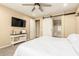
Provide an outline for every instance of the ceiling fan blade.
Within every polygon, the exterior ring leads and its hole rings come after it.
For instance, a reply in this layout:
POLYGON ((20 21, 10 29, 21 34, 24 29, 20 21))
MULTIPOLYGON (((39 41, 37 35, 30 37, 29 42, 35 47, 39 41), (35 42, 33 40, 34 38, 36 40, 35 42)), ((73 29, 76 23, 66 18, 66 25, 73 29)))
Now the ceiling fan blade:
POLYGON ((34 4, 21 4, 24 6, 34 6, 34 4))
POLYGON ((39 8, 41 12, 42 11, 43 13, 43 10, 40 4, 39 8))
POLYGON ((35 9, 35 6, 32 10, 32 13, 35 9))
POLYGON ((51 7, 53 5, 46 3, 38 3, 42 6, 47 7, 51 7))

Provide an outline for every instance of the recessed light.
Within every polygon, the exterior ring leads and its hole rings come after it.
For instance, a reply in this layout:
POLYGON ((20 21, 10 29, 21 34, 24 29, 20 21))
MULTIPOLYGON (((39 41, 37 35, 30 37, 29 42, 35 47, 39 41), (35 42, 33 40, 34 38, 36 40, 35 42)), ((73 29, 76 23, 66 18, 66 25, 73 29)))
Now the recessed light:
POLYGON ((64 3, 64 7, 65 7, 69 4, 66 3, 64 3))

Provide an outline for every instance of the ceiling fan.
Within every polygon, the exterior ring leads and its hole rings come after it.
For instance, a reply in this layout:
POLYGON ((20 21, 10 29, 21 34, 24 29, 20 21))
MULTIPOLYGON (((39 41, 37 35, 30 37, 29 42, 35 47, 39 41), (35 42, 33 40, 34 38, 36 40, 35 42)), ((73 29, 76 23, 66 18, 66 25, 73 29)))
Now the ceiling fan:
POLYGON ((34 6, 32 10, 32 13, 36 8, 37 6, 39 10, 43 12, 43 8, 41 7, 50 7, 52 5, 45 3, 36 3, 32 4, 21 4, 24 6, 34 6))

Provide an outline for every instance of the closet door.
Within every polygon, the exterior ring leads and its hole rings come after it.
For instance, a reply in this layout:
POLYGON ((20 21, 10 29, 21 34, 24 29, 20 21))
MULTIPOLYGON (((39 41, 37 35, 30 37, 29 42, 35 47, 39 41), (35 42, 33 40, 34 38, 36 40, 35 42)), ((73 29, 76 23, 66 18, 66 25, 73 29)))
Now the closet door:
POLYGON ((36 20, 35 22, 36 26, 36 37, 40 37, 40 20, 36 20))
POLYGON ((52 36, 53 30, 52 31, 53 26, 52 22, 53 24, 52 18, 46 18, 44 19, 43 20, 43 29, 42 33, 43 31, 43 36, 52 36))

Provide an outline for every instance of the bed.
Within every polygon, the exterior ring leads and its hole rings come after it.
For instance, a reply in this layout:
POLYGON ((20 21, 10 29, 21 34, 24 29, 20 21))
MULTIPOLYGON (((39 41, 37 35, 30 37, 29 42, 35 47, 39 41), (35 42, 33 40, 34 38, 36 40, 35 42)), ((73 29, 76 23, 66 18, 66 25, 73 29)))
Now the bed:
MULTIPOLYGON (((76 43, 74 43, 74 41, 77 41, 78 42, 77 40, 73 40, 71 41, 72 38, 70 38, 71 37, 71 35, 68 38, 56 38, 56 37, 43 36, 43 37, 40 37, 33 40, 30 40, 30 41, 23 43, 22 44, 18 46, 18 48, 16 50, 14 54, 14 56, 78 56, 79 54, 78 52, 79 52, 79 48, 76 48, 76 47, 79 47, 78 45, 75 47, 76 43), (73 41, 73 43, 72 42, 73 41), (74 43, 74 44, 73 43, 74 43), (76 48, 76 49, 75 48, 76 48), (78 51, 77 50, 78 50, 78 51)), ((75 35, 72 35, 72 36, 75 36, 75 35)), ((79 37, 79 36, 78 36, 79 37)), ((75 39, 75 38, 74 39, 75 39)))

